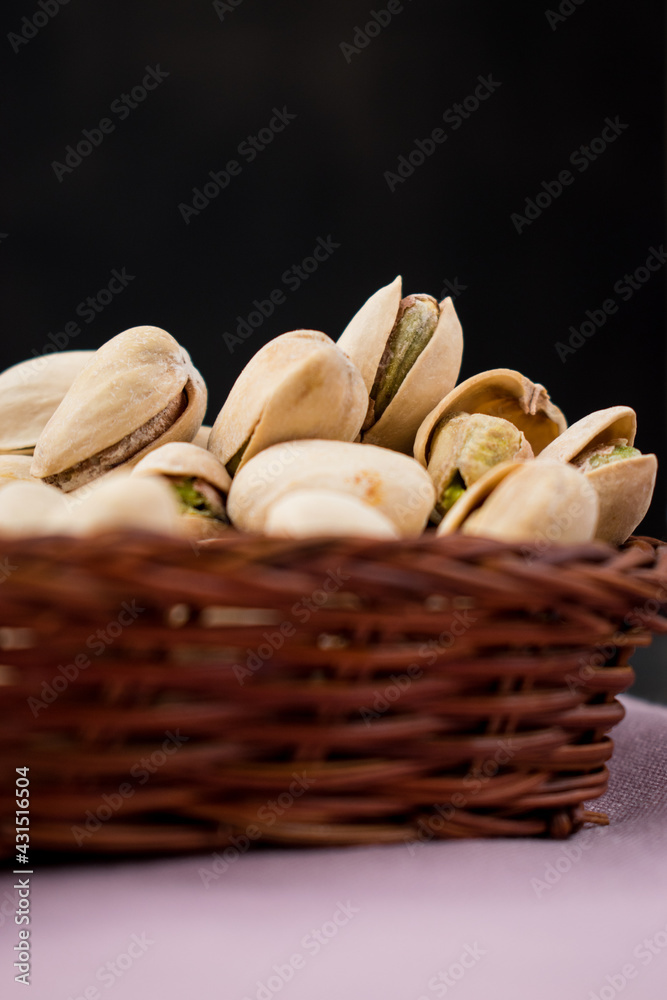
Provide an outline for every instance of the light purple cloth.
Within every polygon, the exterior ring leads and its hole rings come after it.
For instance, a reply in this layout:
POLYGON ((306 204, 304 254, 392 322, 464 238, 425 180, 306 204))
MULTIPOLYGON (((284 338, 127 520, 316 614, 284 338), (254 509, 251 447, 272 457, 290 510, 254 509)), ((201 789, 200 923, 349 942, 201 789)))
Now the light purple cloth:
POLYGON ((610 1000, 619 995, 628 1000, 660 1000, 667 995, 667 710, 626 697, 627 717, 617 728, 610 789, 598 806, 611 814, 610 828, 587 828, 568 841, 516 840, 446 842, 361 849, 249 851, 216 875, 211 855, 181 859, 52 869, 34 873, 32 884, 32 986, 28 989, 13 982, 13 951, 18 929, 3 908, 0 955, 0 996, 39 1000, 99 1000, 273 1000, 432 1000, 441 996, 463 1000, 610 1000))

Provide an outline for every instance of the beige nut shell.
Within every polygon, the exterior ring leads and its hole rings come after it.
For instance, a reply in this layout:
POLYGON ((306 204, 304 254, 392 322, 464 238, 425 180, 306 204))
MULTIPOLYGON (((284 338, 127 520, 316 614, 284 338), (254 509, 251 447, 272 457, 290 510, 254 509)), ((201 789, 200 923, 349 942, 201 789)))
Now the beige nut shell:
POLYGON ((297 330, 281 335, 262 347, 244 369, 234 385, 212 428, 207 447, 225 466, 248 441, 238 472, 256 454, 276 443, 306 438, 352 440, 358 435, 367 411, 368 397, 362 377, 352 363, 330 338, 319 331, 297 330))
POLYGON ((210 483, 225 495, 230 491, 231 479, 222 463, 211 453, 192 443, 171 442, 155 449, 143 457, 132 470, 132 475, 160 475, 170 477, 193 477, 202 479, 210 483))
POLYGON ((552 441, 562 434, 567 425, 564 415, 559 408, 552 403, 545 388, 541 385, 532 382, 520 373, 509 369, 494 369, 477 374, 461 383, 439 402, 423 421, 417 432, 414 447, 414 456, 422 465, 427 466, 431 436, 439 422, 458 413, 481 413, 504 418, 513 423, 522 431, 536 456, 552 441))
POLYGON ((398 529, 382 512, 354 496, 335 491, 319 489, 303 489, 289 492, 272 504, 268 511, 264 530, 267 535, 296 538, 326 536, 360 537, 394 539, 399 537, 398 529))
MULTIPOLYGON (((365 432, 362 439, 365 443, 378 445, 411 454, 415 436, 420 425, 429 412, 454 386, 460 370, 463 347, 462 328, 450 296, 439 303, 440 315, 436 328, 430 340, 405 378, 393 399, 378 421, 365 432)), ((352 360, 360 370, 369 393, 372 389, 378 367, 397 317, 402 297, 402 280, 399 275, 392 283, 376 291, 353 318, 337 341, 338 345, 352 360)))
POLYGON ((65 534, 72 532, 74 523, 67 505, 65 496, 56 488, 34 480, 13 482, 0 491, 0 535, 14 537, 65 534))
POLYGON ((13 482, 20 481, 29 481, 36 482, 30 472, 32 461, 30 456, 19 454, 0 454, 0 489, 13 482))
POLYGON ((334 441, 304 440, 275 445, 251 459, 234 477, 228 500, 227 513, 237 528, 251 532, 263 532, 269 508, 274 502, 293 490, 313 488, 331 490, 355 496, 387 516, 402 536, 416 536, 422 532, 435 501, 435 490, 428 473, 411 458, 391 450, 370 445, 334 441))
MULTIPOLYGON (((657 472, 657 459, 655 455, 646 454, 601 465, 583 473, 594 486, 600 499, 600 513, 595 537, 616 546, 625 542, 647 513, 652 498, 657 472)), ((636 413, 631 407, 620 405, 592 412, 573 424, 540 455, 540 459, 557 459, 564 462, 572 462, 583 452, 595 446, 603 446, 615 440, 626 440, 629 446, 634 445, 637 426, 636 413)))
POLYGON ((52 353, 21 362, 0 373, 0 453, 18 452, 31 453, 41 433, 81 370, 94 356, 95 351, 84 350, 52 353))
POLYGON ((116 444, 158 414, 184 389, 189 400, 186 409, 166 432, 131 458, 127 465, 136 464, 142 457, 158 445, 172 441, 189 441, 196 435, 204 416, 207 396, 204 381, 192 364, 188 354, 169 333, 156 327, 141 326, 124 331, 103 345, 76 378, 42 433, 36 445, 32 473, 39 478, 44 478, 64 471, 116 444))
POLYGON ((112 476, 103 484, 80 501, 73 519, 75 533, 87 535, 122 529, 142 530, 156 533, 183 534, 178 504, 169 485, 160 477, 135 477, 127 473, 112 476))

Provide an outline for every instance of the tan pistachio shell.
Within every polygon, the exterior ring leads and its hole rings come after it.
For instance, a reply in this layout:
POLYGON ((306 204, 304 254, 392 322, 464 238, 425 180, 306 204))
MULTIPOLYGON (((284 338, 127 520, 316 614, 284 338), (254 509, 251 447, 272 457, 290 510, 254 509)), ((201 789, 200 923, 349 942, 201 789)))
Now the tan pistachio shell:
POLYGON ((93 356, 95 351, 80 351, 55 352, 21 362, 0 373, 0 453, 19 452, 25 454, 31 454, 42 431, 69 389, 77 375, 93 356))
POLYGON ((428 473, 411 458, 385 448, 348 442, 313 440, 302 440, 275 445, 251 459, 234 477, 228 500, 227 512, 237 528, 251 532, 263 532, 269 508, 284 495, 298 489, 327 489, 355 496, 381 512, 395 525, 402 536, 416 536, 422 532, 435 500, 435 490, 428 473))
MULTIPOLYGON (((125 331, 103 345, 76 378, 42 433, 36 445, 32 473, 39 478, 47 478, 70 469, 124 440, 161 412, 184 391, 187 398, 185 409, 160 435, 119 464, 135 465, 146 453, 169 441, 190 441, 200 428, 206 407, 206 388, 203 380, 178 342, 162 329, 142 325, 125 331)), ((64 490, 75 487, 63 485, 64 490)))
POLYGON ((422 465, 427 466, 432 434, 440 421, 459 413, 481 413, 504 418, 515 424, 524 434, 536 456, 567 427, 563 412, 551 402, 546 389, 542 385, 533 383, 519 372, 508 369, 494 369, 477 374, 461 383, 439 402, 424 420, 418 430, 414 445, 414 456, 422 465))
POLYGON ((330 338, 317 330, 297 330, 281 335, 262 347, 244 369, 234 385, 212 428, 207 448, 225 465, 246 445, 238 470, 262 450, 280 442, 308 438, 352 441, 358 434, 367 411, 368 398, 362 377, 352 363, 330 338))
POLYGON ((18 454, 5 454, 0 456, 0 489, 13 482, 20 481, 36 481, 31 475, 30 471, 32 460, 30 456, 18 454))
POLYGON ((499 463, 483 475, 465 491, 444 516, 437 529, 437 535, 447 535, 459 530, 470 514, 481 506, 489 495, 506 476, 522 464, 519 460, 499 463))
POLYGON ((76 533, 86 535, 121 529, 130 529, 169 534, 183 534, 178 504, 169 485, 160 477, 134 477, 126 473, 113 476, 82 500, 73 519, 76 533))
POLYGON ((74 522, 65 502, 65 498, 59 490, 38 481, 17 481, 8 485, 0 491, 0 535, 15 537, 64 534, 71 533, 74 527, 74 522))
POLYGON ((196 477, 209 482, 225 495, 230 491, 231 479, 222 463, 210 452, 192 443, 172 442, 161 446, 143 457, 132 469, 132 475, 160 475, 174 478, 179 477, 196 477))
POLYGON ((266 535, 298 538, 316 536, 354 536, 393 539, 400 537, 395 525, 380 511, 354 496, 330 490, 318 489, 303 489, 289 492, 272 504, 268 511, 264 528, 266 535))
MULTIPOLYGON (((497 466, 471 488, 468 502, 466 516, 459 520, 460 530, 465 534, 495 538, 510 542, 544 542, 564 544, 578 544, 593 540, 599 513, 599 502, 596 492, 581 472, 564 463, 546 460, 541 462, 507 463, 505 467, 497 466), (483 482, 488 477, 494 477, 488 483, 483 482)), ((446 517, 438 530, 439 535, 448 532, 443 529, 446 517)))
MULTIPOLYGON (((379 420, 362 434, 363 443, 374 444, 411 454, 415 436, 420 425, 429 412, 454 386, 460 370, 463 346, 462 328, 450 296, 439 303, 440 316, 434 333, 403 381, 396 394, 379 420)), ((372 390, 376 373, 397 318, 402 297, 402 280, 399 275, 393 282, 374 293, 352 319, 336 343, 350 357, 362 374, 368 393, 372 390)))
POLYGON ((212 427, 207 425, 202 425, 191 443, 203 449, 208 449, 208 443, 212 427))
MULTIPOLYGON (((597 491, 600 502, 600 515, 595 537, 616 546, 623 543, 641 522, 648 511, 652 497, 657 473, 657 459, 655 455, 641 455, 612 462, 584 472, 597 491)), ((590 413, 573 424, 540 455, 540 459, 555 459, 565 462, 573 462, 584 452, 596 446, 604 446, 616 440, 626 440, 629 447, 634 445, 637 426, 636 413, 631 407, 619 405, 590 413)))
POLYGON ((201 541, 214 540, 223 537, 230 529, 229 525, 218 519, 204 516, 194 513, 186 512, 179 515, 181 533, 193 540, 201 541))

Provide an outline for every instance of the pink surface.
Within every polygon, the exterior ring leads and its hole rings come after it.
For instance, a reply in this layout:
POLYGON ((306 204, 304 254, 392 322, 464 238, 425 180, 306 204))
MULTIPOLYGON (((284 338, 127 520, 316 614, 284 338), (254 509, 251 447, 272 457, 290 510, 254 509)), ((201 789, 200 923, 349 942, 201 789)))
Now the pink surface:
POLYGON ((567 842, 531 840, 473 841, 341 850, 249 851, 216 876, 211 855, 175 860, 36 870, 32 880, 32 982, 29 988, 14 982, 12 947, 18 939, 13 917, 0 913, 0 996, 39 1000, 147 1000, 273 1000, 432 1000, 444 996, 462 1000, 611 1000, 619 994, 631 1000, 660 1000, 667 995, 667 710, 626 697, 627 716, 617 729, 610 790, 600 806, 612 816, 611 828, 587 828, 567 842))

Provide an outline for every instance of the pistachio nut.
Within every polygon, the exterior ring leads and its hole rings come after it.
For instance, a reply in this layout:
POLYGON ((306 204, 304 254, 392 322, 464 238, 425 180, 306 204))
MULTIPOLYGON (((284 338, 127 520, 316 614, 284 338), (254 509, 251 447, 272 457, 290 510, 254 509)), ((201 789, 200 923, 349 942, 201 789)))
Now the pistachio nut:
POLYGON ((414 456, 424 467, 428 465, 433 435, 442 421, 460 413, 479 413, 502 418, 512 423, 522 432, 529 444, 534 455, 538 455, 548 444, 564 431, 567 425, 563 413, 552 403, 546 390, 542 385, 533 383, 518 372, 507 369, 494 369, 477 374, 461 383, 439 402, 423 421, 417 432, 414 447, 414 456))
POLYGON ((233 479, 227 507, 231 521, 237 528, 251 532, 263 532, 269 509, 278 499, 296 489, 325 489, 355 496, 383 514, 395 525, 401 536, 416 536, 422 532, 435 500, 435 489, 427 472, 412 459, 395 451, 375 446, 348 442, 317 440, 301 440, 274 445, 248 461, 233 479))
POLYGON ((0 373, 0 453, 15 453, 32 454, 38 438, 49 420, 60 404, 75 378, 94 355, 95 351, 71 351, 52 353, 21 362, 0 373))
POLYGON ((235 383, 212 428, 208 446, 233 476, 250 459, 264 449, 280 442, 309 438, 351 441, 358 435, 368 406, 368 399, 363 380, 353 364, 328 336, 318 331, 298 330, 281 335, 262 347, 246 366, 235 383))
POLYGON ((219 537, 228 522, 225 505, 231 482, 229 475, 220 461, 211 453, 192 443, 171 442, 156 449, 145 456, 132 470, 132 476, 161 476, 171 486, 183 517, 183 526, 187 533, 201 539, 208 537, 219 537))
POLYGON ((33 475, 67 492, 77 489, 107 472, 124 464, 135 464, 149 451, 169 441, 190 441, 200 428, 206 407, 206 387, 188 355, 170 335, 159 328, 143 326, 126 330, 103 345, 76 378, 42 433, 36 445, 32 470, 33 475))
POLYGON ((399 538, 399 531, 384 513, 354 496, 331 490, 319 489, 302 489, 288 492, 270 506, 267 513, 264 530, 267 535, 298 538, 316 536, 355 536, 392 539, 399 538))
POLYGON ((202 425, 193 440, 192 443, 203 449, 207 449, 211 430, 212 430, 211 426, 206 425, 202 425))
POLYGON ((434 482, 437 497, 432 519, 437 523, 472 484, 493 466, 506 461, 533 458, 532 450, 523 433, 511 422, 501 418, 479 413, 471 414, 463 413, 442 420, 438 423, 431 437, 427 469, 434 482))
POLYGON ((82 500, 73 518, 74 530, 77 534, 88 535, 122 529, 141 530, 154 533, 183 534, 178 503, 169 485, 159 477, 140 476, 135 477, 126 472, 111 477, 82 500))
POLYGON ((20 454, 0 454, 0 489, 16 481, 36 481, 31 475, 30 471, 32 460, 31 456, 20 454))
POLYGON ((569 465, 555 461, 503 462, 492 468, 477 481, 443 519, 437 530, 438 535, 449 534, 458 529, 464 534, 495 538, 510 542, 556 542, 562 544, 577 544, 593 540, 599 512, 598 496, 583 474, 569 465))
POLYGON ((352 360, 361 372, 371 401, 362 430, 362 441, 411 454, 416 432, 427 414, 454 387, 460 369, 463 345, 462 330, 451 297, 439 302, 430 295, 420 294, 402 297, 402 280, 399 275, 393 282, 374 293, 352 319, 338 340, 338 345, 352 360))
POLYGON ((60 491, 41 482, 33 480, 13 482, 0 491, 0 535, 16 537, 21 536, 54 535, 71 533, 74 527, 74 522, 66 505, 64 496, 60 491))
POLYGON ((592 412, 573 424, 541 454, 540 459, 554 459, 569 463, 582 471, 596 490, 600 501, 600 514, 595 537, 614 545, 622 544, 642 521, 649 508, 657 475, 657 457, 652 454, 643 454, 633 446, 636 432, 636 413, 631 407, 616 406, 592 412))

